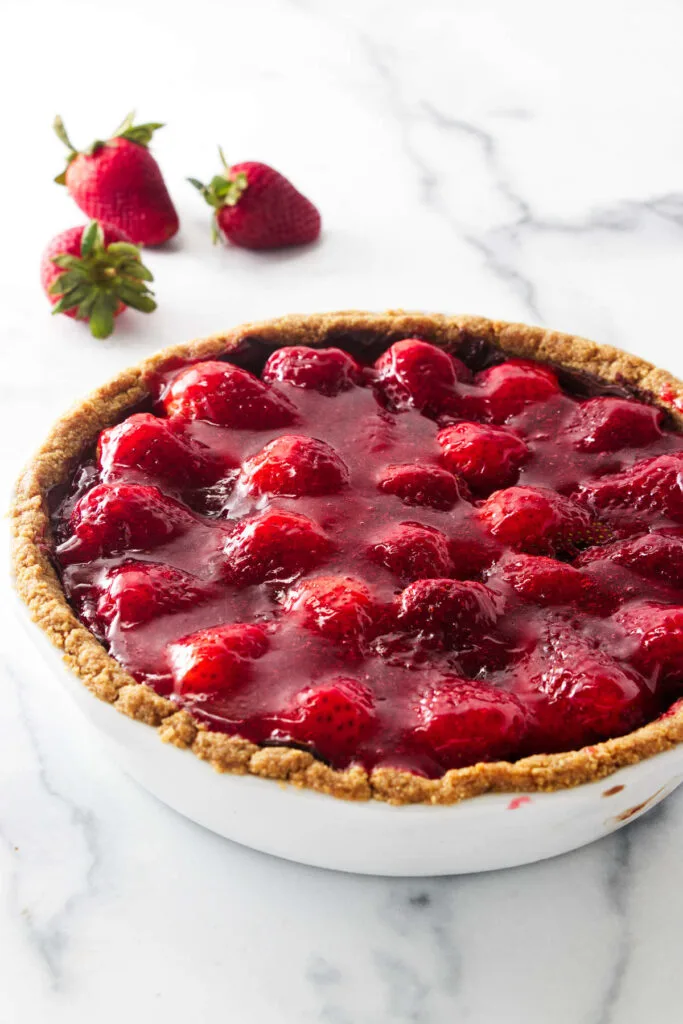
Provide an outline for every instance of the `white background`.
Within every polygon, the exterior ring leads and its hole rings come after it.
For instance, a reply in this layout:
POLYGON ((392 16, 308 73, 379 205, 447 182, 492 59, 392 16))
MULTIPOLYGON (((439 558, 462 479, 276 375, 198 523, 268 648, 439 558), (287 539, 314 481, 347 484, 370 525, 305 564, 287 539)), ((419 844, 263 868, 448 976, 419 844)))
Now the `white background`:
MULTIPOLYGON (((675 0, 576 0, 571 4, 475 0, 235 0, 207 3, 6 0, 0 7, 0 239, 0 438, 3 502, 20 467, 62 409, 120 368, 163 346, 272 314, 346 308, 414 308, 475 313, 537 322, 611 342, 683 373, 680 302, 683 273, 683 6, 675 0), (53 234, 83 220, 66 193, 51 181, 63 165, 63 151, 49 128, 58 111, 77 145, 108 133, 133 106, 142 119, 168 122, 152 144, 181 215, 182 232, 166 250, 149 252, 160 309, 150 317, 127 313, 104 344, 64 317, 51 319, 37 279, 40 250, 53 234), (262 159, 282 170, 321 207, 325 232, 320 244, 306 250, 262 255, 210 246, 207 209, 184 179, 214 174, 218 141, 232 160, 262 159)), ((595 846, 543 865, 487 876, 420 881, 345 877, 283 863, 221 841, 157 804, 107 761, 86 726, 45 677, 40 663, 14 624, 3 593, 0 737, 0 1024, 245 1021, 251 1024, 549 1024, 673 1024, 680 1021, 680 923, 683 918, 683 796, 675 795, 643 821, 595 846)))

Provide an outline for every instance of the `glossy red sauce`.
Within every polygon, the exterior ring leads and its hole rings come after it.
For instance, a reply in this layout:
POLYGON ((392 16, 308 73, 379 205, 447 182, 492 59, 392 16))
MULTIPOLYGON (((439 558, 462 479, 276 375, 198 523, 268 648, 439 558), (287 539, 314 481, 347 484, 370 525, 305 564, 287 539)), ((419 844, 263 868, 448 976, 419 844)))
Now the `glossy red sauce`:
POLYGON ((308 748, 334 765, 397 766, 431 776, 464 764, 576 747, 629 731, 664 710, 681 691, 683 663, 683 437, 664 426, 659 412, 628 399, 583 399, 561 390, 552 371, 513 361, 478 374, 418 341, 392 347, 373 367, 356 367, 337 356, 310 369, 306 352, 273 356, 266 367, 266 387, 231 377, 215 399, 220 363, 173 368, 159 379, 155 412, 172 438, 137 413, 124 437, 106 431, 96 458, 81 466, 55 511, 56 557, 68 598, 85 622, 132 675, 217 728, 259 742, 290 743, 308 748), (236 623, 261 628, 204 634, 195 633, 236 623), (265 515, 258 545, 250 535, 251 523, 265 515))

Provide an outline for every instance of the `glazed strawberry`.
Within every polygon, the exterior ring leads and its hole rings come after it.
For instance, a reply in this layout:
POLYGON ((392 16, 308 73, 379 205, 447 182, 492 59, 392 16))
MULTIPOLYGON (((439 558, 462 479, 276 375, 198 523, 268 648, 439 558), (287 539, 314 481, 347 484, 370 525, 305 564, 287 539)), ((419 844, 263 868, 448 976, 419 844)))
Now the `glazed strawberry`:
POLYGON ((479 390, 468 396, 466 406, 468 414, 475 418, 484 419, 496 424, 501 424, 523 411, 527 406, 546 401, 559 393, 559 386, 556 375, 548 368, 531 361, 516 359, 511 359, 503 363, 490 367, 476 375, 475 382, 479 390))
POLYGON ((461 362, 435 346, 418 338, 411 338, 393 344, 375 363, 377 374, 377 386, 385 402, 392 410, 403 410, 413 407, 431 416, 456 412, 458 408, 458 380, 469 380, 469 372, 461 362))
POLYGON ((97 605, 96 616, 99 622, 110 627, 115 621, 121 628, 128 629, 146 623, 161 615, 168 614, 198 605, 213 592, 209 586, 188 573, 167 565, 145 562, 129 562, 106 571, 97 605))
POLYGON ((573 550, 598 540, 599 535, 590 515, 585 508, 572 500, 544 487, 512 487, 496 492, 485 501, 479 512, 479 518, 498 542, 528 553, 554 554, 573 550))
POLYGON ((663 436, 661 426, 663 418, 662 410, 635 401, 606 396, 599 396, 582 402, 565 429, 578 450, 588 452, 614 452, 624 448, 637 448, 653 443, 663 436))
POLYGON ((294 498, 306 495, 320 495, 336 493, 347 485, 349 480, 349 469, 331 446, 314 438, 295 435, 283 435, 269 443, 258 453, 245 461, 240 479, 248 491, 255 494, 273 494, 294 498))
POLYGON ((178 232, 179 220, 157 163, 148 148, 154 131, 164 126, 156 123, 133 126, 133 115, 129 114, 110 139, 94 141, 85 151, 78 152, 70 142, 60 117, 55 119, 54 127, 57 135, 69 150, 67 169, 55 179, 60 184, 64 184, 80 209, 89 217, 114 226, 122 231, 136 244, 152 246, 162 244, 178 232))
POLYGON ((214 483, 229 471, 230 466, 224 457, 219 457, 208 447, 183 434, 176 423, 145 413, 139 413, 128 417, 124 422, 101 432, 98 445, 98 463, 103 481, 108 482, 121 476, 121 470, 135 470, 177 488, 200 487, 214 483))
POLYGON ((359 580, 340 576, 329 576, 306 579, 289 591, 283 604, 285 611, 298 614, 304 627, 335 642, 356 642, 371 630, 378 610, 367 586, 359 580))
POLYGON ((404 589, 398 601, 397 623, 400 629, 444 633, 456 640, 485 632, 495 625, 502 609, 502 604, 498 596, 486 586, 477 582, 442 579, 417 580, 404 589))
POLYGON ((420 579, 449 576, 453 568, 450 557, 448 539, 439 530, 416 523, 405 522, 398 525, 384 539, 368 547, 368 557, 374 562, 385 567, 404 584, 420 579))
POLYGON ((297 513, 271 508, 257 516, 242 520, 228 539, 225 548, 225 579, 239 586, 244 586, 268 582, 288 583, 321 564, 332 550, 333 545, 323 530, 310 519, 297 513))
POLYGON ((342 767, 351 759, 359 746, 372 732, 375 725, 375 712, 372 692, 356 679, 342 677, 306 688, 297 694, 291 706, 279 718, 276 736, 310 747, 322 757, 342 767))
POLYGON ((448 511, 463 497, 467 497, 468 491, 463 485, 459 488, 458 483, 452 474, 438 466, 427 464, 412 463, 400 465, 389 465, 382 471, 378 483, 378 490, 385 494, 396 495, 405 505, 428 507, 442 511, 448 511))
POLYGON ((652 533, 629 540, 621 540, 608 545, 591 548, 581 554, 574 563, 578 566, 587 566, 602 561, 608 561, 625 567, 639 576, 658 581, 664 581, 674 586, 680 585, 683 578, 683 537, 660 533, 652 533))
POLYGON ((60 558, 66 562, 87 561, 93 558, 136 550, 148 550, 160 545, 190 528, 194 520, 185 506, 162 494, 156 487, 124 484, 98 484, 79 499, 71 515, 72 537, 59 548, 60 558))
POLYGON ((412 739, 427 748, 442 767, 448 769, 474 764, 483 761, 494 761, 518 755, 527 726, 525 710, 515 696, 499 688, 480 682, 475 683, 455 676, 445 676, 420 694, 415 711, 417 724, 412 739))
POLYGON ((331 397, 362 382, 362 368, 348 353, 336 348, 327 348, 323 349, 304 346, 288 346, 275 351, 267 360, 261 375, 263 380, 270 383, 284 382, 305 389, 313 390, 331 397))
POLYGON ((542 644, 518 670, 512 690, 528 711, 534 749, 545 753, 574 749, 608 738, 622 735, 641 725, 652 711, 652 694, 643 677, 631 668, 620 664, 607 654, 589 647, 565 627, 559 634, 559 643, 542 644))
POLYGON ((566 605, 575 605, 597 613, 603 607, 608 607, 609 602, 594 580, 569 564, 546 557, 519 554, 505 560, 498 569, 502 579, 512 587, 519 597, 534 604, 555 606, 566 605))
POLYGON ((114 319, 128 306, 141 312, 150 313, 157 307, 147 283, 153 280, 152 275, 141 261, 139 251, 122 231, 109 225, 100 225, 94 221, 88 226, 79 226, 63 232, 53 238, 43 253, 41 264, 41 283, 53 307, 53 313, 61 313, 88 322, 93 336, 102 339, 108 337, 114 329, 114 319))
POLYGON ((221 235, 229 242, 248 249, 266 250, 310 243, 319 237, 321 225, 320 214, 312 202, 300 193, 288 179, 268 165, 257 162, 245 162, 229 166, 220 148, 219 152, 223 166, 223 173, 213 177, 208 187, 195 179, 188 179, 215 211, 212 228, 214 241, 221 235))
POLYGON ((683 672, 683 606, 666 606, 651 602, 643 602, 627 607, 615 615, 615 619, 635 645, 629 658, 637 669, 657 682, 680 682, 683 672))
POLYGON ((510 430, 485 424, 463 421, 439 431, 437 439, 443 451, 442 461, 449 470, 463 479, 476 495, 486 495, 494 490, 510 486, 517 482, 520 467, 529 459, 531 453, 525 442, 510 430))
POLYGON ((269 429, 289 426, 297 417, 296 410, 286 397, 262 382, 248 371, 227 362, 208 361, 194 364, 181 371, 173 380, 163 398, 163 404, 168 416, 178 415, 188 419, 206 420, 217 425, 239 429, 269 429))
POLYGON ((644 516, 650 522, 670 520, 683 523, 683 455, 680 451, 644 460, 625 472, 602 477, 593 483, 583 484, 575 497, 585 505, 601 514, 634 520, 642 525, 644 516))
POLYGON ((249 679, 252 661, 262 657, 268 649, 268 638, 264 628, 252 624, 239 623, 231 625, 218 626, 199 631, 169 644, 167 652, 176 694, 197 697, 229 697, 238 686, 249 679))

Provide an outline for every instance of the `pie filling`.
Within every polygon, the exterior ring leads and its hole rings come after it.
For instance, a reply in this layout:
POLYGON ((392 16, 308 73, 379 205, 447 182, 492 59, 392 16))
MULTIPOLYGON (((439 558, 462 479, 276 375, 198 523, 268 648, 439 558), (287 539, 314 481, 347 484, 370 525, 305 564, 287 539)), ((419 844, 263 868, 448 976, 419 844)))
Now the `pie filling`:
POLYGON ((341 349, 283 348, 271 353, 259 376, 227 360, 175 365, 151 381, 153 403, 100 434, 96 450, 52 500, 57 562, 67 597, 80 617, 132 677, 177 702, 209 727, 263 744, 300 746, 341 770, 351 764, 399 768, 429 777, 472 763, 569 750, 626 733, 663 713, 683 692, 683 437, 665 423, 663 411, 620 393, 588 392, 542 364, 512 359, 467 364, 425 341, 411 337, 392 344, 372 365, 362 365, 341 349))

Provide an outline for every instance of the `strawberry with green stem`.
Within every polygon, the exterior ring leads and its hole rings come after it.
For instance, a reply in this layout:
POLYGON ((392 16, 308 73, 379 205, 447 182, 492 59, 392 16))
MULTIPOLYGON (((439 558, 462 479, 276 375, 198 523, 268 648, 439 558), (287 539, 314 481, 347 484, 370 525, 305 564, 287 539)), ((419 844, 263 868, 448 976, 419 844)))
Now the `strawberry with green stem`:
POLYGON ((266 164, 255 162, 245 162, 229 166, 219 146, 219 153, 225 173, 213 176, 208 186, 193 178, 188 179, 213 209, 212 237, 215 243, 221 234, 233 244, 253 250, 265 250, 310 243, 319 237, 321 225, 320 214, 314 204, 299 192, 288 179, 266 164))
POLYGON ((108 140, 96 140, 85 151, 78 152, 71 142, 60 117, 55 118, 54 131, 69 150, 66 169, 54 179, 57 183, 65 185, 73 199, 88 217, 110 224, 124 231, 130 241, 140 245, 160 245, 178 232, 179 220, 158 165, 148 148, 154 132, 164 126, 160 123, 134 124, 131 112, 108 140))
POLYGON ((142 264, 139 249, 117 228, 92 221, 89 225, 72 228, 54 237, 44 252, 41 264, 41 283, 53 306, 53 313, 62 313, 80 320, 88 321, 93 336, 102 339, 108 337, 114 329, 114 319, 128 306, 144 313, 151 313, 157 306, 147 284, 153 280, 151 272, 142 264))

